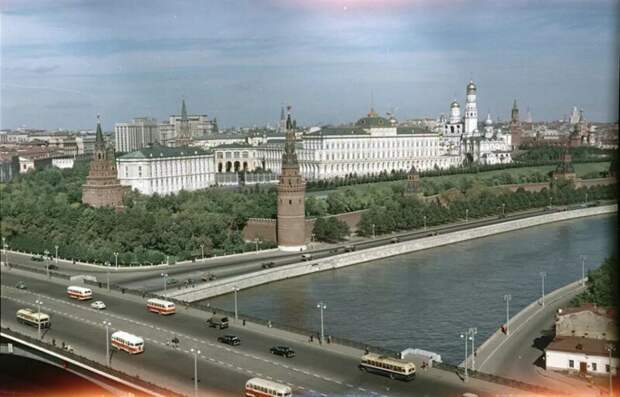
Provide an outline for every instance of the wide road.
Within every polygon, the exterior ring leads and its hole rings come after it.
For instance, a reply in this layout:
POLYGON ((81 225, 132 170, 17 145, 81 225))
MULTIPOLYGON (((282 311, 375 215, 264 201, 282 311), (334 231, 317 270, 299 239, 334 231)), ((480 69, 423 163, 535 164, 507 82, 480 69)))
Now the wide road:
POLYGON ((17 323, 13 314, 21 307, 34 307, 35 298, 43 301, 42 310, 52 316, 52 328, 45 333, 44 340, 49 342, 51 338, 71 344, 78 353, 100 362, 105 363, 105 332, 102 320, 111 321, 113 330, 120 329, 142 336, 145 340, 145 353, 137 356, 113 353, 112 365, 116 368, 162 385, 168 385, 178 391, 190 394, 191 389, 192 363, 191 348, 200 349, 199 368, 200 389, 215 395, 237 395, 247 379, 253 376, 265 377, 290 384, 298 395, 356 395, 441 396, 454 395, 473 390, 480 395, 493 395, 497 393, 515 393, 515 390, 475 380, 464 386, 454 374, 438 370, 426 372, 418 371, 418 377, 414 382, 407 383, 360 372, 357 368, 359 358, 313 344, 281 339, 265 333, 234 325, 230 329, 221 331, 205 327, 206 313, 180 308, 176 314, 166 317, 147 312, 141 299, 95 289, 95 298, 104 300, 108 309, 100 312, 90 308, 89 302, 77 302, 67 298, 64 283, 14 271, 2 271, 2 325, 35 337, 37 330, 17 323), (287 359, 269 354, 269 347, 283 343, 293 348, 297 354, 295 358, 287 359), (243 343, 235 348, 217 342, 217 337, 223 334, 236 334, 243 343), (165 343, 175 336, 180 339, 180 348, 174 349, 165 343), (13 287, 19 280, 26 283, 28 290, 19 290, 13 287))

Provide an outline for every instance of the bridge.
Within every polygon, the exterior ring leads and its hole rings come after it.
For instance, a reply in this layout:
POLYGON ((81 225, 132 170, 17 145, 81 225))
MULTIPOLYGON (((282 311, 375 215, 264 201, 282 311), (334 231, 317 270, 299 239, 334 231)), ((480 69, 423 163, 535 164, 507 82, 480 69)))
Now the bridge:
MULTIPOLYGON (((401 396, 422 395, 459 395, 466 392, 474 392, 480 395, 511 394, 530 395, 524 389, 538 390, 532 387, 513 383, 521 389, 507 386, 508 382, 497 383, 471 378, 467 383, 449 366, 421 370, 418 363, 418 376, 415 381, 407 383, 361 372, 357 368, 363 349, 353 343, 346 344, 309 342, 308 335, 268 326, 252 321, 233 320, 229 330, 218 330, 207 327, 205 322, 212 314, 192 305, 177 306, 177 313, 171 316, 162 316, 146 311, 143 297, 97 287, 93 288, 95 299, 102 299, 108 305, 106 310, 98 311, 90 307, 89 303, 71 300, 65 295, 69 280, 3 267, 1 291, 1 326, 6 335, 23 335, 22 340, 36 340, 37 345, 51 350, 63 343, 72 345, 74 354, 111 372, 124 374, 141 382, 167 388, 184 395, 191 395, 194 391, 194 359, 197 365, 199 394, 207 396, 239 395, 247 378, 258 376, 290 385, 296 395, 320 396, 343 395, 401 396), (145 341, 145 353, 133 356, 117 352, 111 352, 109 368, 106 355, 106 332, 104 321, 111 323, 109 331, 122 330, 141 336, 145 341), (19 308, 36 307, 36 300, 42 301, 41 310, 51 315, 52 327, 38 336, 38 330, 18 323, 14 315, 19 308), (275 345, 287 345, 296 351, 296 357, 289 359, 272 355, 269 349, 275 345), (216 338, 223 334, 235 334, 242 340, 241 345, 233 347, 219 343, 216 338), (176 337, 180 341, 178 346, 171 345, 169 341, 176 337), (19 289, 15 287, 18 282, 23 282, 27 288, 19 289)), ((152 391, 153 396, 161 392, 152 391)))

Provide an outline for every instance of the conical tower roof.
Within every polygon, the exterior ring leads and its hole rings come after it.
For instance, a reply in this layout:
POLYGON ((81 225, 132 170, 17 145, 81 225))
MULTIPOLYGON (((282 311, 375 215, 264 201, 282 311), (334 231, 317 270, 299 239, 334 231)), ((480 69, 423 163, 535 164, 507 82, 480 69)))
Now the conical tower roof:
POLYGON ((182 121, 188 120, 186 105, 184 98, 182 101, 181 119, 182 121))

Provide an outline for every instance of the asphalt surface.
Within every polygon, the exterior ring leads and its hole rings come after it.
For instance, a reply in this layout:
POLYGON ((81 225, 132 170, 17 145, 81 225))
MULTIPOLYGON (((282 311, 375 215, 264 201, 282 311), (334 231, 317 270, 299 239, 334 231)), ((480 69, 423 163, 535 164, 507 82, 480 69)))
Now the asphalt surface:
POLYGON ((507 390, 485 382, 473 381, 464 386, 453 373, 436 370, 427 374, 419 370, 417 379, 409 383, 394 381, 384 377, 360 372, 357 368, 359 358, 324 349, 315 344, 285 340, 235 325, 225 331, 209 328, 205 325, 206 313, 197 314, 180 307, 175 315, 165 317, 148 312, 140 299, 106 294, 104 290, 94 288, 95 300, 102 299, 109 308, 101 312, 90 308, 90 302, 77 302, 66 297, 65 284, 40 278, 28 274, 2 271, 2 325, 36 337, 37 330, 17 323, 14 314, 19 308, 34 307, 35 298, 43 300, 42 311, 52 315, 52 326, 43 339, 49 342, 51 338, 71 344, 77 353, 105 363, 105 331, 102 320, 111 321, 113 330, 120 329, 145 338, 145 353, 133 357, 119 352, 112 355, 112 367, 187 394, 192 392, 193 357, 189 350, 194 347, 201 350, 198 367, 201 391, 214 395, 238 395, 246 380, 254 376, 264 377, 290 384, 297 395, 317 396, 322 395, 337 396, 341 395, 452 396, 475 390, 478 395, 495 395, 498 390, 507 390), (288 359, 270 354, 270 346, 284 344, 296 350, 296 357, 288 359), (224 334, 238 335, 242 342, 240 346, 232 347, 217 342, 217 337, 224 334), (180 341, 178 349, 165 343, 176 336, 180 341), (25 282, 28 290, 20 290, 13 288, 19 280, 25 282))

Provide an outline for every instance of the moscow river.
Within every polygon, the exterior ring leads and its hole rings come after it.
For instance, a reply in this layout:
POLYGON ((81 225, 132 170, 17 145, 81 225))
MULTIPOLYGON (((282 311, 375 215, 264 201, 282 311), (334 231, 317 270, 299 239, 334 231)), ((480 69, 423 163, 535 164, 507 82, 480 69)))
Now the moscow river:
MULTIPOLYGON (((581 278, 581 255, 585 255, 586 270, 597 268, 615 249, 617 215, 605 215, 549 224, 442 247, 273 283, 238 292, 239 312, 271 321, 317 331, 320 327, 320 314, 316 306, 321 300, 325 305, 325 333, 400 351, 408 347, 425 349, 441 354, 444 362, 457 363, 462 360, 463 348, 459 334, 470 327, 478 327, 477 346, 487 339, 505 320, 504 294, 512 294, 511 317, 541 296, 541 271, 546 271, 545 290, 550 291, 581 278)), ((231 294, 208 300, 214 306, 234 311, 231 294)))

